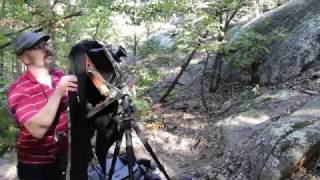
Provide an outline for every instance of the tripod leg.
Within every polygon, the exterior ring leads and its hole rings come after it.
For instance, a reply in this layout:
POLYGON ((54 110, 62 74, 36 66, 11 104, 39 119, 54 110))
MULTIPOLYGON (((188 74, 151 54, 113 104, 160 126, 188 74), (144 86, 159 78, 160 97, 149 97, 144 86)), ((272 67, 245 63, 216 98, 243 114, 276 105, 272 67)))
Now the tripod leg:
POLYGON ((170 180, 170 177, 169 176, 165 170, 164 166, 161 163, 153 151, 151 147, 144 136, 141 132, 141 131, 138 127, 137 125, 132 123, 132 125, 137 135, 143 144, 146 149, 150 154, 154 160, 161 171, 168 180, 170 180))
POLYGON ((112 178, 114 171, 116 163, 117 158, 119 154, 122 141, 122 138, 124 133, 124 129, 125 128, 121 127, 117 135, 116 146, 115 145, 114 153, 112 161, 111 167, 109 171, 109 180, 112 180, 112 178))
MULTIPOLYGON (((134 180, 133 175, 133 164, 134 159, 133 146, 132 142, 131 129, 130 125, 127 126, 129 127, 125 130, 126 140, 126 150, 128 161, 129 178, 130 180, 134 180)), ((128 123, 130 123, 129 121, 128 123)))

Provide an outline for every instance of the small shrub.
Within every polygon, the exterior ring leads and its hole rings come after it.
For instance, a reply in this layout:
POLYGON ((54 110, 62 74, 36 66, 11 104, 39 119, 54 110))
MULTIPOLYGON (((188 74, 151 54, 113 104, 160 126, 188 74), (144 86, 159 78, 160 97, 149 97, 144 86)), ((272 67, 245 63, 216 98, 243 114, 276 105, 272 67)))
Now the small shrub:
POLYGON ((0 109, 0 155, 2 155, 7 149, 15 146, 17 131, 18 133, 18 128, 16 124, 13 119, 11 119, 8 113, 8 111, 6 107, 2 106, 0 109))

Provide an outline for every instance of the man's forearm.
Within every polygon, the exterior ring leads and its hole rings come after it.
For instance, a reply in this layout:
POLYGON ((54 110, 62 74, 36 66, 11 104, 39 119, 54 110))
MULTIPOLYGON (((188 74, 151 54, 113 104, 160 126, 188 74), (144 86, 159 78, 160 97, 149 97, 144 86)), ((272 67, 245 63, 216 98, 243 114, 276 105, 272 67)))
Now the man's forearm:
POLYGON ((24 125, 27 129, 34 137, 38 138, 42 138, 51 126, 53 122, 57 112, 62 96, 62 94, 61 94, 56 91, 54 91, 53 95, 50 97, 46 105, 36 114, 30 119, 26 121, 24 125))

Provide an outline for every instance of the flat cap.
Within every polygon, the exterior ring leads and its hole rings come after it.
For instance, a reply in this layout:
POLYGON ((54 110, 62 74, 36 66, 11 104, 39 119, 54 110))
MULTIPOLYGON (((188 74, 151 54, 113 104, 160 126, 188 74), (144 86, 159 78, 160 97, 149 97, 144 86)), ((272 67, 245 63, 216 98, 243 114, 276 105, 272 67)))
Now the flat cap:
POLYGON ((43 40, 43 41, 47 41, 51 38, 50 37, 49 35, 44 35, 39 33, 29 32, 25 32, 23 33, 15 39, 15 52, 17 55, 21 55, 24 51, 28 49, 37 43, 43 40))

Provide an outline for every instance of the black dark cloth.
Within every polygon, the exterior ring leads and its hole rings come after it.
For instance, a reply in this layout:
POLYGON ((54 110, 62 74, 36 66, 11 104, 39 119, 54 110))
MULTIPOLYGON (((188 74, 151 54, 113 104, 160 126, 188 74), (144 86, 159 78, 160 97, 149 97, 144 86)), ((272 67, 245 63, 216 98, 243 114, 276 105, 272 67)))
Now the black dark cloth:
POLYGON ((17 167, 17 172, 19 180, 65 180, 65 171, 60 168, 59 163, 48 164, 46 165, 35 165, 18 162, 17 167))

